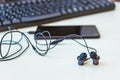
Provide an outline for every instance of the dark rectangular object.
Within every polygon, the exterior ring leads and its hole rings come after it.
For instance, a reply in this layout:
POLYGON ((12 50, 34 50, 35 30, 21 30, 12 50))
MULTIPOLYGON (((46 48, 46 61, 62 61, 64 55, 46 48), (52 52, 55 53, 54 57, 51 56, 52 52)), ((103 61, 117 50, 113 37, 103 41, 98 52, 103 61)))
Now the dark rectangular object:
MULTIPOLYGON (((61 38, 68 35, 72 34, 76 34, 82 36, 84 38, 99 38, 100 36, 100 35, 95 25, 85 25, 77 26, 73 26, 69 25, 71 26, 39 26, 36 32, 36 33, 44 31, 49 31, 50 32, 53 39, 56 39, 61 38)), ((71 37, 74 38, 79 38, 77 37, 71 37)), ((48 36, 47 34, 46 37, 48 36)))
POLYGON ((22 28, 32 26, 39 25, 52 22, 75 17, 87 15, 97 13, 108 11, 114 10, 115 8, 115 4, 112 2, 107 1, 109 0, 0 0, 0 31, 8 30, 8 26, 11 26, 16 29, 18 28, 22 28))

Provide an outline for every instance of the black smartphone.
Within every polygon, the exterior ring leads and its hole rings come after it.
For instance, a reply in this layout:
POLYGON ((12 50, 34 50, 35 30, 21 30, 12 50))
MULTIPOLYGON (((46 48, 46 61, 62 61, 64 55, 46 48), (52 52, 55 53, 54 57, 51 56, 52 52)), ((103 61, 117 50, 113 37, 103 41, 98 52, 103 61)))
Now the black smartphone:
MULTIPOLYGON (((82 36, 84 38, 99 38, 100 36, 100 35, 95 25, 80 25, 76 26, 78 25, 74 26, 70 25, 71 26, 65 25, 67 26, 40 26, 38 27, 36 32, 35 33, 35 34, 39 32, 45 31, 49 31, 53 39, 57 39, 71 34, 76 34, 82 36)), ((78 37, 77 36, 73 37, 77 39, 78 37)), ((48 37, 48 35, 44 35, 47 37, 48 37)))

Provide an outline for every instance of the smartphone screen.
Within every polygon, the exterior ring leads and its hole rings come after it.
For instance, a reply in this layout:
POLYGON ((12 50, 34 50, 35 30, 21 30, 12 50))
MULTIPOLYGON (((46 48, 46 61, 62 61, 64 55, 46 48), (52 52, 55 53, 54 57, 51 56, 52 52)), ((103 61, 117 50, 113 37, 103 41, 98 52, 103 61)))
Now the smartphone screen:
MULTIPOLYGON (((83 25, 81 26, 39 26, 36 32, 36 33, 44 31, 49 31, 53 39, 54 38, 59 38, 72 34, 76 34, 81 36, 85 38, 99 38, 100 36, 100 35, 96 27, 97 26, 91 25, 83 25)), ((75 37, 73 38, 77 38, 79 37, 75 37)), ((46 33, 45 36, 47 36, 46 33)))

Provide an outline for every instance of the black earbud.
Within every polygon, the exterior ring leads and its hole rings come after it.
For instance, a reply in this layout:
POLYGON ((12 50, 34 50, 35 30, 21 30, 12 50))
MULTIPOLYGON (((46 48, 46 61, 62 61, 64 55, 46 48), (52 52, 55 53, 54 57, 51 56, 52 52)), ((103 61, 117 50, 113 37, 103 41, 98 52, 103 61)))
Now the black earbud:
POLYGON ((93 64, 96 65, 100 64, 99 63, 99 59, 101 58, 97 55, 97 53, 93 51, 91 52, 90 53, 90 58, 87 58, 87 54, 86 53, 82 53, 77 57, 78 63, 78 65, 84 65, 84 62, 91 58, 93 60, 93 64))
POLYGON ((99 63, 99 61, 100 57, 95 53, 97 52, 92 51, 90 54, 90 58, 92 58, 93 62, 94 65, 98 65, 99 63))
POLYGON ((80 65, 84 65, 84 62, 89 59, 87 59, 87 54, 85 53, 81 53, 77 58, 79 66, 80 65))

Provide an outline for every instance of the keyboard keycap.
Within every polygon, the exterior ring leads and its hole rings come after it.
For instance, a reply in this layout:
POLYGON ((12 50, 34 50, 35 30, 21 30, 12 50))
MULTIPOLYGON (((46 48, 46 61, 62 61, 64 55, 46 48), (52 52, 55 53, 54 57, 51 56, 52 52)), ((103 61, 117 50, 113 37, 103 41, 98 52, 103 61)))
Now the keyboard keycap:
POLYGON ((18 19, 14 19, 13 18, 12 23, 20 23, 20 20, 18 19))
POLYGON ((59 12, 55 13, 44 15, 37 16, 33 16, 29 17, 31 16, 27 17, 22 17, 21 20, 22 22, 26 22, 39 20, 47 19, 55 17, 57 17, 61 16, 61 13, 57 13, 59 12))
POLYGON ((2 22, 4 26, 5 25, 7 25, 12 23, 8 20, 6 19, 2 22))

